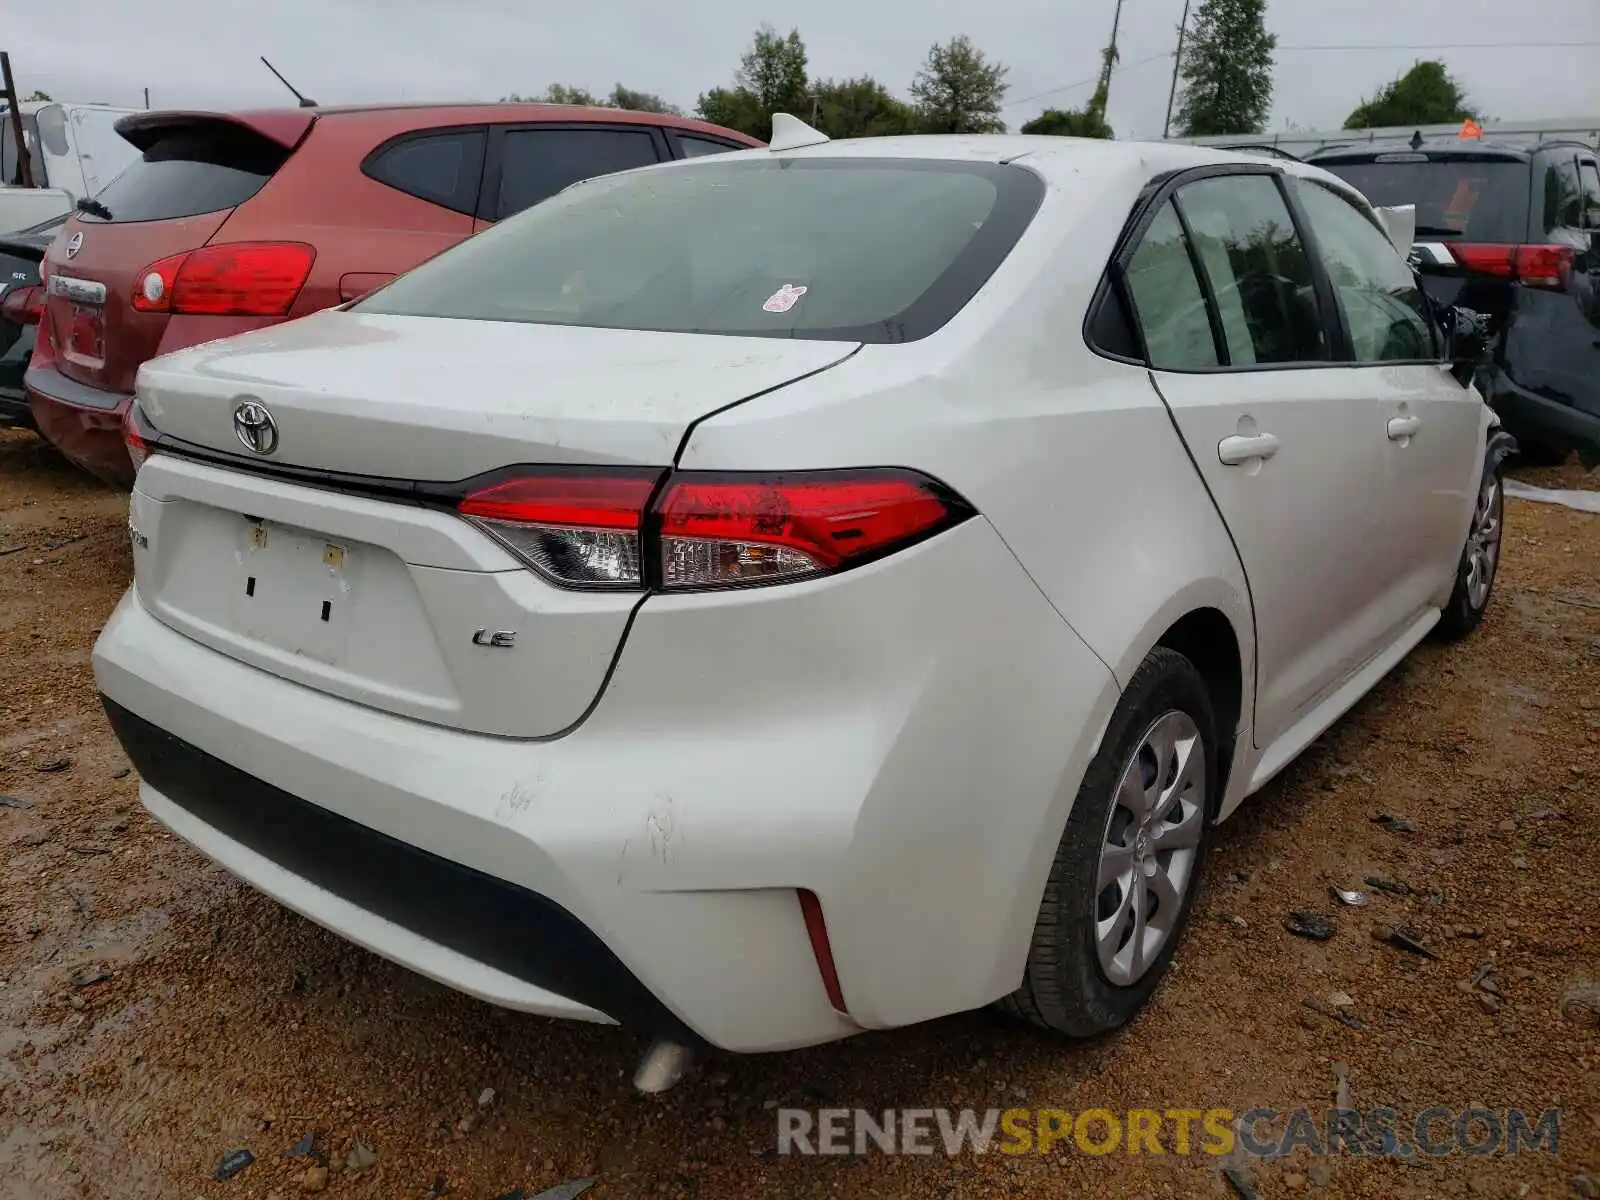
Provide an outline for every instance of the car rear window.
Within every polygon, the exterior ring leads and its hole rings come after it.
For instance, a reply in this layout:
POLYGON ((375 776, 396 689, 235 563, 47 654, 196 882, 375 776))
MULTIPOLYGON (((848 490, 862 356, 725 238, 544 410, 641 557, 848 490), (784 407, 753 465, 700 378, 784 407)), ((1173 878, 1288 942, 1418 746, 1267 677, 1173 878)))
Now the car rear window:
POLYGON ((608 176, 577 185, 441 255, 354 306, 356 311, 480 320, 772 337, 897 342, 927 336, 959 311, 1006 257, 1035 213, 1044 191, 1042 180, 1022 167, 934 160, 707 158, 685 165, 608 176))
POLYGON ((142 154, 94 197, 98 207, 90 216, 115 223, 164 220, 215 212, 235 207, 255 195, 287 159, 291 151, 243 126, 226 121, 213 124, 175 127, 161 132, 142 154))
POLYGON ((1380 158, 1353 162, 1315 160, 1315 164, 1351 183, 1376 206, 1415 204, 1418 240, 1459 239, 1472 242, 1517 243, 1526 240, 1529 210, 1530 168, 1527 162, 1502 159, 1486 160, 1453 156, 1421 161, 1409 160, 1410 156, 1394 155, 1388 162, 1380 158))

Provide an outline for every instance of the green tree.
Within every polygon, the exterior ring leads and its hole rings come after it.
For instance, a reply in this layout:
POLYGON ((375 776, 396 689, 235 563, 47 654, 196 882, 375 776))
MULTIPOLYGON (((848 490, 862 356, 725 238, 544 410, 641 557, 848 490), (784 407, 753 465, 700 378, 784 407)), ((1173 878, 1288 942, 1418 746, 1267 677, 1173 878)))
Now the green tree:
POLYGON ((807 120, 810 114, 806 51, 797 29, 781 36, 770 25, 763 25, 756 31, 751 47, 743 56, 732 87, 712 89, 699 97, 696 110, 703 119, 761 138, 770 137, 771 117, 775 112, 787 112, 807 120))
POLYGON ((1022 133, 1109 139, 1115 136, 1113 131, 1104 118, 1103 114, 1090 108, 1082 110, 1047 109, 1038 116, 1020 126, 1022 133))
POLYGON ((618 82, 604 103, 607 107, 645 112, 679 115, 680 110, 662 99, 656 94, 628 89, 618 82))
POLYGON ((1345 121, 1344 128, 1351 129, 1412 125, 1442 124, 1477 118, 1478 114, 1470 107, 1463 88, 1450 74, 1442 61, 1428 60, 1419 62, 1358 106, 1345 121))
POLYGON ((946 44, 933 46, 910 87, 923 129, 933 133, 979 133, 1004 132, 1006 127, 999 117, 1001 102, 1008 86, 1004 81, 1008 70, 1003 64, 988 61, 966 35, 959 35, 946 44))
MULTIPOLYGON (((813 126, 834 138, 885 136, 918 132, 917 114, 909 104, 895 97, 881 84, 868 76, 840 81, 824 80, 812 85, 811 94, 816 116, 813 126)), ((809 120, 809 111, 800 115, 809 120)))
POLYGON ((52 102, 52 97, 48 94, 41 90, 36 89, 33 93, 25 98, 24 102, 41 102, 48 103, 52 102))
POLYGON ((1184 136, 1260 133, 1264 130, 1271 109, 1273 54, 1277 38, 1264 29, 1265 0, 1202 0, 1179 68, 1184 87, 1176 121, 1184 136))

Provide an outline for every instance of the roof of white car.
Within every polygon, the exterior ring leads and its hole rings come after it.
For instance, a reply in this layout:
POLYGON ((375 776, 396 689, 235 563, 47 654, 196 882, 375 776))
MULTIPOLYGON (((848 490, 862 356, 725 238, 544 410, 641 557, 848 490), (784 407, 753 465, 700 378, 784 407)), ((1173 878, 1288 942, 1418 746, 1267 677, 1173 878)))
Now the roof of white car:
POLYGON ((766 154, 799 157, 884 157, 991 162, 1022 161, 1052 181, 1090 170, 1131 170, 1151 176, 1209 164, 1236 163, 1271 166, 1296 175, 1339 182, 1337 178, 1309 164, 1183 143, 1102 140, 1055 136, 1053 135, 917 135, 828 141, 786 150, 757 150, 741 152, 745 157, 766 154))

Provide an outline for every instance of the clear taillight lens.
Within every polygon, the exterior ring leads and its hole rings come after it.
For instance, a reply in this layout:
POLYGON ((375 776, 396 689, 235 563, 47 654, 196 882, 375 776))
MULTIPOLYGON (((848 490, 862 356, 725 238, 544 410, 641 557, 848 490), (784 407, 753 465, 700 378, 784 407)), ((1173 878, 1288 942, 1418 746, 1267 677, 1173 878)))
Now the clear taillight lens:
POLYGON ((581 588, 638 588, 643 585, 641 526, 646 505, 661 472, 609 472, 550 469, 535 475, 520 476, 476 490, 459 503, 458 510, 520 559, 557 585, 581 588))

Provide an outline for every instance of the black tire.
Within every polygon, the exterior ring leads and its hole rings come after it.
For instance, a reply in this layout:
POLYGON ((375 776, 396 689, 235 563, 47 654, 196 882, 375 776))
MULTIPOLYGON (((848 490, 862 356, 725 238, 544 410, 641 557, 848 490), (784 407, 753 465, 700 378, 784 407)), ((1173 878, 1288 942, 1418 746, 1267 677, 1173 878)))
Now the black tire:
POLYGON ((1210 823, 1219 800, 1216 723, 1210 695, 1200 674, 1186 657, 1160 646, 1143 661, 1121 699, 1077 794, 1047 881, 1021 986, 997 1005, 1003 1011, 1047 1029, 1075 1037, 1091 1037, 1124 1025, 1147 1002, 1167 969, 1183 933, 1204 864, 1210 823), (1144 974, 1125 987, 1111 982, 1101 968, 1093 930, 1099 897, 1096 886, 1100 852, 1114 804, 1113 791, 1155 720, 1173 710, 1189 715, 1200 732, 1206 803, 1200 839, 1175 928, 1144 974))
POLYGON ((1435 630, 1438 638, 1445 641, 1459 640, 1474 631, 1481 622, 1489 606, 1498 572, 1504 515, 1504 492, 1501 465, 1497 462, 1485 465, 1478 496, 1460 558, 1454 588, 1435 630), (1494 522, 1494 551, 1488 573, 1488 587, 1479 591, 1472 586, 1473 554, 1481 534, 1480 522, 1484 512, 1487 494, 1489 512, 1494 522))

